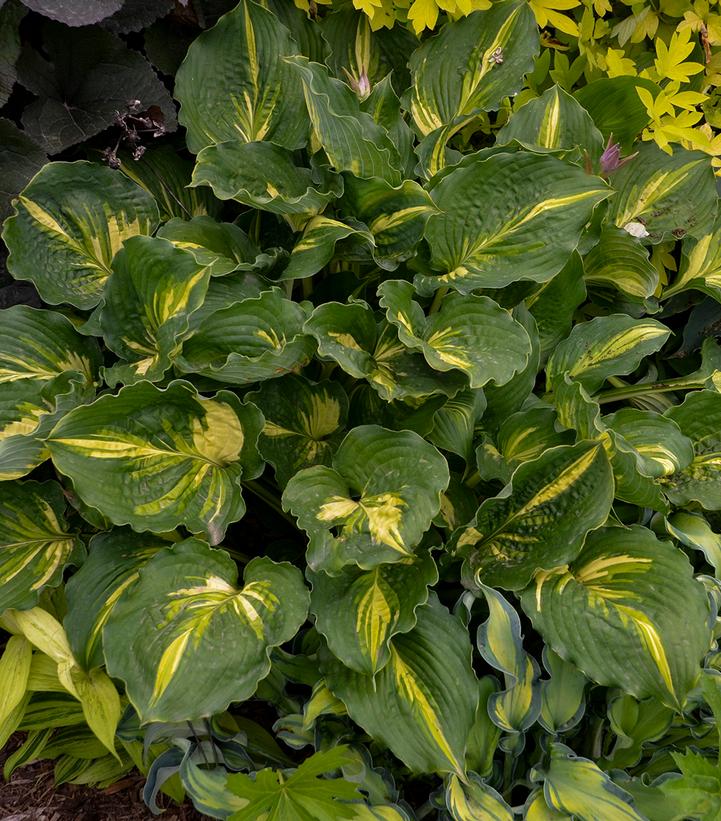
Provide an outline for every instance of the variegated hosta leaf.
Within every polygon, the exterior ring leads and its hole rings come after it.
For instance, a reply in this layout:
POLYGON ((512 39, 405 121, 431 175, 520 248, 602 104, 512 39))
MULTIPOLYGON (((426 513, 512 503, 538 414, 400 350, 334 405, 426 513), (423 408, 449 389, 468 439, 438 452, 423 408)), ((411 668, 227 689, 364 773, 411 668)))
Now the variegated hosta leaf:
POLYGON ((72 651, 79 665, 87 670, 103 665, 102 630, 123 591, 138 579, 139 570, 162 549, 169 547, 167 542, 152 534, 138 534, 126 529, 118 529, 98 534, 91 539, 88 556, 78 571, 69 578, 65 587, 68 609, 64 621, 64 625, 72 651))
POLYGON ((122 389, 117 395, 104 395, 89 405, 78 408, 65 415, 49 434, 48 444, 55 467, 70 479, 82 501, 104 514, 113 524, 129 524, 136 530, 168 531, 183 523, 192 532, 206 534, 213 545, 221 542, 227 525, 241 518, 245 510, 240 487, 241 477, 252 480, 263 468, 255 446, 264 420, 256 406, 241 403, 234 394, 221 390, 214 399, 202 398, 188 382, 174 381, 164 390, 144 381, 122 389))
POLYGON ((473 723, 478 699, 478 683, 471 666, 471 646, 466 628, 432 596, 428 604, 418 609, 416 626, 408 633, 397 635, 391 640, 389 661, 375 676, 356 673, 329 656, 324 663, 327 683, 333 693, 344 702, 352 719, 375 739, 386 746, 414 772, 453 772, 464 778, 464 758, 467 739, 473 723))
POLYGON ((346 568, 337 576, 330 576, 323 572, 307 574, 313 589, 311 597, 311 612, 315 617, 316 627, 326 638, 330 649, 344 665, 359 673, 373 675, 387 663, 391 656, 390 641, 396 634, 409 632, 416 625, 416 609, 427 602, 428 586, 437 583, 438 573, 431 555, 419 554, 418 556, 390 564, 381 564, 370 570, 346 568))
POLYGON ((702 515, 681 511, 676 511, 664 520, 665 529, 672 536, 680 541, 684 545, 701 551, 710 565, 714 568, 714 574, 717 578, 721 578, 721 536, 713 530, 706 519, 702 515))
MULTIPOLYGON (((592 289, 619 291, 626 296, 639 300, 643 300, 653 296, 659 286, 659 274, 657 268, 650 262, 647 250, 636 237, 621 228, 610 225, 604 227, 597 245, 585 256, 583 261, 586 284, 592 289)), ((616 299, 618 295, 611 293, 611 299, 616 299)))
POLYGON ((300 376, 292 374, 263 383, 258 390, 247 395, 248 399, 259 407, 266 419, 258 444, 261 456, 273 466, 278 484, 283 488, 293 475, 302 469, 320 464, 330 465, 333 453, 342 438, 348 411, 348 399, 340 384, 333 381, 311 382, 300 376))
POLYGON ((449 484, 449 472, 445 459, 434 447, 412 431, 390 431, 374 424, 353 428, 344 439, 333 458, 332 467, 316 466, 299 471, 289 482, 283 494, 283 507, 292 513, 309 536, 308 563, 313 571, 324 570, 335 575, 347 564, 355 564, 363 569, 371 569, 384 562, 396 562, 413 557, 413 551, 439 511, 441 493, 449 484))
POLYGON ((395 187, 380 178, 362 179, 346 174, 344 195, 340 205, 341 212, 355 217, 367 225, 375 244, 373 255, 379 266, 388 270, 394 270, 399 263, 414 256, 418 244, 422 238, 427 219, 436 209, 428 193, 416 181, 407 179, 395 187))
POLYGON ((660 150, 654 143, 645 142, 638 145, 638 156, 630 163, 612 174, 611 183, 617 194, 609 201, 607 221, 621 228, 633 227, 643 231, 650 242, 657 243, 665 239, 680 238, 687 234, 700 239, 710 231, 716 214, 717 196, 712 168, 705 153, 676 148, 671 156, 660 150))
POLYGON ((476 425, 484 412, 486 405, 485 397, 482 390, 466 389, 445 402, 443 406, 436 411, 433 417, 433 428, 427 435, 428 439, 440 449, 449 451, 458 455, 469 463, 472 458, 472 448, 476 425))
POLYGON ((428 365, 422 355, 411 351, 399 340, 397 329, 385 321, 378 323, 372 309, 364 302, 359 301, 348 304, 326 303, 317 307, 305 325, 305 330, 316 338, 320 355, 335 360, 345 372, 357 378, 365 378, 381 397, 387 401, 398 399, 426 397, 435 394, 452 396, 468 384, 464 376, 455 373, 439 374, 428 365))
POLYGON ((590 535, 581 553, 570 563, 539 572, 521 599, 523 607, 548 645, 563 658, 573 663, 591 679, 600 684, 619 687, 638 698, 653 696, 674 709, 681 709, 698 676, 701 660, 710 644, 709 607, 705 590, 693 577, 687 557, 669 542, 660 542, 651 531, 639 526, 609 528, 590 535))
POLYGON ((573 435, 569 431, 559 430, 556 412, 549 407, 538 407, 520 411, 508 417, 500 427, 496 438, 500 453, 513 469, 523 463, 540 457, 545 450, 558 445, 573 443, 573 435))
POLYGON ((474 724, 468 738, 468 744, 466 754, 466 765, 467 771, 472 771, 485 778, 492 774, 494 758, 501 736, 501 731, 492 720, 488 711, 488 703, 492 696, 497 692, 499 684, 494 676, 488 675, 481 678, 478 683, 479 693, 479 699, 474 724))
POLYGON ((431 367, 438 371, 459 370, 468 376, 470 388, 480 388, 490 381, 499 385, 508 382, 514 374, 525 367, 531 353, 531 342, 525 330, 509 313, 488 297, 451 293, 445 296, 438 311, 426 316, 418 303, 413 300, 414 290, 412 283, 401 280, 387 280, 379 286, 380 305, 385 308, 387 320, 397 327, 400 341, 406 346, 420 350, 431 367))
POLYGON ((139 236, 127 240, 112 262, 112 272, 104 292, 99 321, 106 346, 125 360, 105 371, 105 380, 111 385, 118 381, 128 384, 144 379, 159 381, 171 365, 190 329, 189 318, 203 303, 208 288, 210 273, 209 268, 200 265, 191 254, 176 247, 166 239, 139 236))
POLYGON ((416 285, 421 293, 429 293, 445 285, 465 294, 479 288, 501 288, 519 280, 548 281, 563 268, 576 246, 595 205, 611 193, 601 180, 552 156, 520 152, 470 155, 431 187, 431 196, 439 213, 431 215, 426 226, 425 236, 431 251, 431 266, 438 275, 416 275, 416 285), (492 207, 478 209, 478 202, 488 202, 492 207))
POLYGON ((683 241, 679 272, 673 283, 663 291, 663 296, 666 298, 686 290, 696 290, 707 294, 717 300, 721 301, 721 216, 717 215, 713 223, 706 232, 696 238, 689 238, 683 241))
POLYGON ((52 304, 68 303, 82 309, 93 308, 100 301, 105 283, 111 272, 110 263, 125 239, 137 235, 149 235, 156 229, 159 218, 157 205, 149 194, 121 173, 102 165, 79 161, 74 163, 56 162, 44 166, 17 198, 14 215, 5 222, 3 239, 9 250, 8 269, 16 279, 31 280, 45 302, 52 304))
POLYGON ((689 393, 682 404, 669 409, 666 414, 693 443, 694 457, 689 465, 666 479, 665 492, 673 504, 682 505, 692 501, 700 502, 706 510, 721 510, 721 394, 714 391, 705 390, 689 393))
POLYGON ((4 725, 13 718, 14 714, 22 708, 28 687, 33 658, 32 644, 22 636, 12 635, 8 638, 0 658, 0 725, 4 730, 4 725))
POLYGON ((543 794, 548 807, 557 812, 566 813, 571 817, 589 821, 647 821, 633 806, 631 795, 619 787, 594 763, 588 759, 579 757, 569 748, 557 742, 550 744, 550 759, 547 769, 534 769, 531 774, 534 781, 543 781, 543 794))
POLYGON ((286 563, 277 564, 265 557, 252 559, 245 568, 243 587, 237 587, 237 566, 223 550, 212 549, 199 540, 190 540, 157 553, 139 572, 139 580, 124 591, 109 616, 102 635, 109 673, 125 681, 127 692, 143 723, 153 721, 185 721, 212 715, 226 709, 230 702, 247 700, 270 669, 269 650, 293 637, 306 618, 309 598, 300 571, 286 563))
POLYGON ((329 263, 337 252, 336 244, 351 237, 357 242, 371 248, 374 242, 373 237, 365 228, 352 226, 338 220, 323 216, 316 216, 307 223, 302 235, 293 247, 287 267, 283 271, 279 279, 286 280, 307 278, 317 273, 329 263))
POLYGON ((586 677, 571 663, 563 659, 546 645, 543 650, 543 664, 551 678, 540 681, 541 703, 539 722, 549 733, 556 735, 568 731, 578 724, 582 717, 585 709, 585 697, 584 692, 587 681, 586 677))
POLYGON ((453 821, 476 821, 481 818, 490 821, 513 821, 514 813, 499 793, 474 773, 468 773, 466 778, 462 780, 455 774, 450 775, 446 782, 445 791, 446 807, 453 821))
POLYGON ((554 85, 537 98, 526 102, 521 108, 514 112, 509 121, 497 134, 496 141, 497 145, 504 145, 514 140, 527 147, 569 151, 580 149, 577 153, 579 160, 584 149, 592 159, 597 160, 603 150, 604 140, 588 112, 569 94, 558 85, 554 85))
POLYGON ((251 272, 240 272, 230 276, 211 278, 202 306, 190 316, 190 323, 193 333, 203 326, 213 314, 235 303, 257 298, 265 291, 272 287, 268 281, 251 272))
POLYGON ((609 376, 626 375, 635 370, 645 357, 661 349, 671 333, 667 327, 652 319, 636 319, 626 314, 615 314, 596 318, 575 326, 568 337, 558 345, 549 360, 546 369, 547 391, 555 390, 566 374, 579 383, 589 392, 596 392, 609 376))
MULTIPOLYGON (((389 137, 398 152, 403 183, 398 187, 402 189, 416 177, 415 168, 418 160, 413 147, 415 141, 414 134, 404 117, 405 113, 401 106, 401 102, 394 88, 400 73, 388 74, 373 87, 369 96, 361 100, 361 110, 371 115, 375 122, 387 131, 389 137)), ((393 29, 398 30, 399 26, 393 29)))
POLYGON ((571 560, 580 552, 586 533, 603 525, 609 514, 614 494, 614 484, 610 465, 603 447, 599 443, 582 442, 575 445, 562 445, 546 451, 537 459, 521 464, 513 475, 510 487, 496 497, 486 500, 479 509, 473 522, 454 533, 453 542, 457 553, 465 557, 476 581, 510 590, 523 589, 538 568, 549 569, 571 560))
POLYGON ((297 166, 292 152, 272 143, 258 142, 225 142, 205 148, 198 156, 191 185, 196 186, 210 185, 216 197, 223 200, 231 199, 249 206, 288 217, 294 226, 301 225, 311 217, 321 212, 327 204, 343 193, 343 178, 322 166, 312 164, 311 168, 297 166))
POLYGON ((537 719, 541 710, 539 679, 540 671, 537 661, 523 649, 520 619, 514 608, 502 595, 492 588, 483 585, 482 589, 489 609, 489 618, 478 628, 477 643, 479 651, 486 662, 503 673, 506 690, 490 694, 487 709, 492 721, 502 730, 513 735, 525 732, 537 719))
POLYGON ((523 809, 524 812, 523 817, 524 821, 574 821, 573 817, 565 813, 559 812, 550 808, 546 802, 542 789, 535 789, 528 797, 523 809))
POLYGON ((58 418, 68 409, 92 398, 101 356, 97 343, 78 334, 68 320, 59 313, 19 305, 0 311, 0 481, 22 477, 48 458, 49 453, 43 440, 58 418))
POLYGON ((531 9, 524 3, 501 1, 487 11, 476 12, 447 25, 434 37, 429 38, 410 57, 412 82, 408 106, 418 132, 424 138, 418 150, 424 172, 430 177, 446 165, 446 142, 479 112, 497 109, 504 97, 515 95, 523 85, 524 75, 533 70, 534 58, 539 49, 538 31, 531 9))
POLYGON ((286 55, 297 54, 298 48, 288 30, 273 13, 250 0, 242 0, 233 10, 222 17, 214 27, 203 33, 192 43, 176 76, 175 96, 180 102, 179 122, 187 129, 187 147, 196 154, 207 146, 233 140, 245 143, 266 140, 292 150, 301 147, 307 140, 309 128, 300 83, 283 59, 286 55))
POLYGON ((279 288, 272 288, 259 296, 234 303, 208 316, 190 339, 186 341, 174 365, 183 373, 197 373, 218 381, 236 385, 244 385, 300 370, 312 358, 315 348, 314 340, 303 333, 303 324, 308 316, 304 306, 286 298, 279 288))
POLYGON ((56 482, 0 482, 0 613, 10 608, 25 609, 35 605, 44 587, 54 587, 61 581, 64 568, 69 564, 77 564, 85 552, 80 538, 68 532, 64 518, 65 504, 62 489, 56 482))
POLYGON ((285 60, 302 82, 307 109, 315 135, 325 152, 332 167, 338 172, 347 171, 360 178, 380 177, 392 185, 401 184, 400 159, 397 150, 384 128, 376 123, 370 115, 361 110, 359 100, 348 85, 331 77, 326 66, 308 61, 306 57, 294 56, 285 60))

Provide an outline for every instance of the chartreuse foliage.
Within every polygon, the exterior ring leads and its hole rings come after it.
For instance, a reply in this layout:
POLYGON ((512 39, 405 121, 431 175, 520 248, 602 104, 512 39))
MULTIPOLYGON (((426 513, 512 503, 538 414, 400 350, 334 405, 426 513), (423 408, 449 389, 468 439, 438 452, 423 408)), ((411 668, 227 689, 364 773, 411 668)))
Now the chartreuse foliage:
POLYGON ((3 228, 9 273, 36 288, 43 309, 18 305, 0 310, 0 701, 0 745, 23 732, 4 773, 42 757, 55 760, 57 780, 107 785, 137 768, 147 776, 145 800, 157 812, 159 792, 191 800, 209 817, 242 821, 474 821, 478 819, 706 821, 720 812, 721 402, 721 226, 712 161, 714 112, 707 91, 718 61, 721 16, 705 3, 630 5, 564 0, 375 0, 339 3, 242 0, 189 45, 173 86, 187 145, 158 145, 114 168, 84 158, 49 162, 23 187, 3 228))

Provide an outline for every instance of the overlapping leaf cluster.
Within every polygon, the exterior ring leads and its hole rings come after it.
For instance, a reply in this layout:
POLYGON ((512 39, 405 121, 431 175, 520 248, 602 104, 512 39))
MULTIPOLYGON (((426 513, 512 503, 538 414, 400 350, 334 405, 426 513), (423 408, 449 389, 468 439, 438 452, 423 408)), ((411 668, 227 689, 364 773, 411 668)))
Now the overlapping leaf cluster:
POLYGON ((715 180, 708 155, 677 146, 670 155, 642 137, 634 106, 647 79, 603 77, 572 94, 555 84, 518 108, 489 141, 482 125, 526 85, 542 41, 533 11, 524 3, 506 0, 452 22, 419 44, 403 27, 373 32, 365 16, 346 6, 311 19, 288 3, 243 1, 191 44, 174 84, 193 175, 163 146, 117 168, 83 160, 48 163, 19 194, 3 230, 11 275, 33 283, 46 308, 16 306, 0 311, 0 622, 8 638, 0 662, 0 742, 26 731, 4 772, 38 758, 55 758, 57 780, 108 785, 135 766, 147 774, 146 800, 154 811, 161 790, 217 818, 350 819, 652 819, 715 818, 721 801, 718 722, 721 716, 717 617, 721 596, 721 351, 713 336, 721 290, 721 236, 715 180))

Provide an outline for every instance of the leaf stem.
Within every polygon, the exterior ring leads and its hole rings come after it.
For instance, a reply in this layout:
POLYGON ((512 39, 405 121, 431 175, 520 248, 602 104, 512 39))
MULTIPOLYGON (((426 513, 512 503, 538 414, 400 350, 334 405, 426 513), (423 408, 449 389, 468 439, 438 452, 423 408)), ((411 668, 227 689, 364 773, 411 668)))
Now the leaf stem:
POLYGON ((294 518, 283 510, 281 502, 277 495, 263 484, 257 480, 250 480, 242 483, 244 488, 248 490, 274 510, 295 528, 296 524, 294 518))
POLYGON ((613 388, 599 393, 594 398, 600 404, 650 395, 670 392, 679 390, 700 389, 704 387, 704 382, 681 377, 681 378, 650 383, 613 388))
POLYGON ((448 291, 448 286, 443 286, 437 290, 435 294, 432 302, 427 315, 431 315, 439 310, 444 297, 448 291))

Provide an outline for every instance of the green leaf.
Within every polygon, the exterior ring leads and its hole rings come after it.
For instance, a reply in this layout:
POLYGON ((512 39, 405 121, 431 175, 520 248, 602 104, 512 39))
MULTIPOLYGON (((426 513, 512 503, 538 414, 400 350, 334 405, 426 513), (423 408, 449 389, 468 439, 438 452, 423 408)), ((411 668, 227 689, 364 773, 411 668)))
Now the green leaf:
POLYGON ((116 380, 129 384, 144 379, 157 382, 163 377, 180 351, 184 339, 189 335, 189 316, 202 305, 209 285, 210 268, 201 266, 191 254, 176 247, 166 239, 139 236, 128 239, 112 261, 112 273, 105 288, 99 320, 106 346, 126 361, 105 370, 105 381, 112 385, 116 380))
POLYGON ((684 753, 672 752, 671 756, 681 772, 681 777, 671 777, 659 786, 665 796, 676 803, 683 816, 704 821, 714 821, 721 811, 721 778, 717 762, 689 750, 684 753))
POLYGON ((685 555, 669 543, 659 541, 651 531, 639 526, 627 528, 613 527, 590 535, 582 551, 571 563, 538 572, 533 583, 521 596, 523 608, 545 640, 561 657, 573 663, 591 679, 600 684, 619 687, 638 698, 652 696, 673 709, 681 709, 699 674, 701 658, 709 649, 708 602, 704 589, 693 577, 691 567, 685 555), (683 626, 677 620, 680 612, 684 613, 683 626))
POLYGON ((572 664, 564 660, 545 645, 543 652, 543 663, 551 678, 542 680, 540 684, 541 704, 539 723, 550 733, 554 735, 568 731, 577 725, 583 716, 585 705, 584 689, 587 683, 586 677, 572 664))
POLYGON ((454 821, 475 821, 475 819, 487 819, 487 821, 513 821, 514 813, 498 792, 486 783, 474 773, 469 773, 463 781, 453 773, 447 780, 445 790, 446 807, 454 821))
POLYGON ((32 659, 32 644, 22 636, 10 636, 0 657, 0 727, 8 720, 22 703, 26 693, 32 659))
POLYGON ((421 293, 429 293, 444 285, 466 294, 478 288, 501 288, 521 279, 537 282, 548 281, 563 268, 579 241, 583 228, 590 218, 594 206, 611 194, 601 180, 552 156, 520 152, 489 155, 481 153, 469 156, 443 176, 431 189, 431 196, 439 212, 428 219, 425 235, 431 251, 431 267, 443 273, 416 276, 416 285, 421 293), (488 200, 493 208, 478 209, 477 202, 488 200), (552 233, 554 242, 546 241, 552 233))
POLYGON ((668 533, 686 546, 701 551, 710 565, 714 568, 714 574, 717 578, 721 577, 721 535, 715 533, 704 517, 698 514, 681 511, 676 511, 664 520, 665 527, 668 533))
POLYGON ((411 632, 395 636, 390 645, 390 660, 375 676, 356 673, 330 658, 325 661, 326 680, 332 692, 344 702, 352 719, 375 739, 386 746, 413 772, 451 772, 463 777, 466 742, 473 723, 478 697, 478 684, 471 666, 471 647, 467 631, 433 596, 428 603, 417 611, 417 624, 411 632))
POLYGON ((270 672, 270 650, 293 637, 307 616, 308 595, 299 570, 286 563, 277 564, 266 558, 255 558, 245 566, 243 587, 237 588, 237 566, 224 551, 212 549, 198 540, 191 540, 159 552, 140 570, 138 582, 125 590, 112 611, 104 628, 104 645, 109 674, 124 680, 128 695, 143 722, 192 720, 223 711, 231 701, 244 701, 252 696, 260 680, 270 672))
POLYGON ((286 376, 263 383, 258 390, 247 395, 247 399, 259 407, 266 419, 258 444, 261 456, 273 466, 278 484, 283 488, 293 475, 302 469, 316 465, 330 465, 334 451, 340 442, 345 427, 348 408, 348 398, 338 382, 326 381, 313 383, 300 376, 291 374, 286 376))
POLYGON ((486 675, 479 680, 479 698, 475 721, 468 739, 468 744, 466 754, 466 768, 484 777, 492 776, 494 758, 501 736, 501 731, 491 719, 488 709, 489 701, 498 689, 498 682, 494 676, 486 675))
POLYGON ((188 148, 196 154, 207 146, 232 140, 247 143, 264 139, 291 150, 305 145, 309 128, 299 80, 283 60, 286 55, 296 54, 298 49, 288 30, 273 13, 250 0, 242 0, 233 10, 222 17, 214 27, 203 33, 192 43, 176 76, 175 95, 181 104, 179 121, 187 130, 188 148))
POLYGON ((184 373, 197 373, 218 381, 238 385, 244 385, 300 370, 312 358, 315 348, 314 340, 302 332, 307 315, 304 306, 285 298, 280 288, 272 288, 253 298, 234 303, 207 316, 192 337, 186 341, 175 362, 176 369, 184 373))
POLYGON ((429 555, 421 555, 391 564, 382 564, 366 571, 355 568, 344 568, 337 577, 321 572, 307 574, 312 586, 311 611, 315 617, 317 630, 324 635, 332 652, 344 665, 357 672, 372 675, 381 670, 391 657, 390 640, 397 634, 406 633, 415 627, 417 608, 427 602, 428 587, 438 581, 438 573, 434 561, 429 555))
POLYGON ((472 460, 472 448, 476 425, 484 412, 486 405, 484 394, 481 390, 466 389, 445 402, 443 406, 436 411, 433 417, 433 427, 426 437, 440 449, 447 450, 460 456, 468 463, 472 460))
POLYGON ((412 84, 407 105, 419 134, 424 138, 418 150, 424 171, 430 177, 446 164, 446 142, 480 112, 498 109, 503 98, 515 95, 523 85, 524 75, 531 72, 539 49, 538 30, 531 9, 524 3, 501 1, 487 11, 473 13, 447 25, 435 36, 427 39, 410 57, 412 84))
POLYGON ((11 202, 20 192, 47 161, 46 153, 11 121, 0 117, 0 220, 4 220, 12 213, 11 202))
POLYGON ((672 284, 664 290, 662 297, 666 298, 687 290, 696 290, 707 294, 717 300, 721 301, 721 218, 717 216, 712 226, 704 234, 685 239, 683 243, 679 272, 672 284))
POLYGON ((97 668, 87 673, 78 668, 74 668, 72 675, 78 698, 81 703, 85 720, 94 734, 111 753, 117 758, 114 740, 117 727, 121 717, 121 704, 120 697, 112 681, 104 671, 97 668))
POLYGON ((572 445, 562 445, 546 451, 537 459, 521 464, 513 475, 510 486, 496 497, 484 501, 472 522, 454 533, 453 542, 456 551, 466 559, 468 567, 476 581, 510 590, 519 590, 525 587, 538 568, 550 569, 573 559, 580 552, 586 533, 603 525, 609 514, 613 498, 613 480, 610 465, 602 446, 588 442, 572 445))
POLYGON ((0 482, 0 614, 8 608, 25 609, 37 605, 41 591, 47 587, 55 587, 61 583, 65 566, 78 563, 85 551, 79 537, 69 532, 64 518, 65 502, 61 486, 54 482, 31 482, 0 482))
POLYGON ((654 295, 659 285, 659 273, 655 266, 650 262, 647 251, 638 239, 622 229, 610 225, 604 227, 599 241, 584 258, 585 281, 591 290, 611 291, 610 300, 618 299, 614 291, 618 291, 627 296, 642 300, 654 295))
POLYGON ((162 532, 183 524, 192 532, 206 534, 214 545, 221 541, 228 524, 241 518, 245 509, 240 490, 240 478, 255 478, 262 467, 256 451, 256 442, 264 421, 256 406, 242 404, 233 393, 222 391, 213 400, 200 397, 189 383, 177 380, 162 390, 145 381, 122 389, 117 395, 104 395, 90 405, 75 409, 62 418, 49 435, 48 444, 56 468, 71 479, 80 499, 103 514, 115 524, 129 524, 136 530, 150 529, 162 532))
POLYGON ((414 292, 412 283, 401 280, 387 280, 379 286, 380 306, 386 308, 387 320, 397 327, 400 341, 408 347, 420 350, 431 367, 438 371, 459 370, 468 376, 470 388, 479 388, 491 381, 498 385, 508 382, 514 374, 525 367, 531 354, 531 342, 524 328, 496 303, 487 297, 452 293, 445 296, 438 311, 427 317, 418 303, 413 300, 414 292))
POLYGON ((449 472, 445 459, 434 447, 412 431, 390 431, 374 424, 353 428, 346 436, 333 457, 332 467, 316 466, 299 471, 288 483, 283 494, 283 507, 292 513, 309 536, 308 563, 312 570, 337 574, 345 565, 354 564, 363 569, 371 569, 384 562, 397 562, 409 558, 440 509, 440 496, 449 484, 449 472))
POLYGON ((575 326, 568 337, 558 345, 549 360, 546 369, 547 391, 555 390, 566 374, 590 392, 597 391, 608 377, 629 374, 637 368, 644 358, 659 350, 670 336, 670 329, 653 319, 635 319, 625 314, 614 314, 595 318, 575 326))
POLYGON ((514 468, 525 462, 533 460, 541 456, 545 450, 562 444, 573 444, 573 437, 568 431, 558 430, 557 415, 553 409, 541 406, 517 412, 506 419, 499 429, 496 438, 498 449, 510 466, 514 468))
POLYGON ((279 279, 284 280, 301 279, 313 276, 326 266, 338 252, 336 244, 351 237, 372 247, 374 241, 372 235, 363 228, 354 227, 343 222, 323 216, 315 216, 307 223, 302 235, 293 247, 287 267, 283 271, 279 279))

